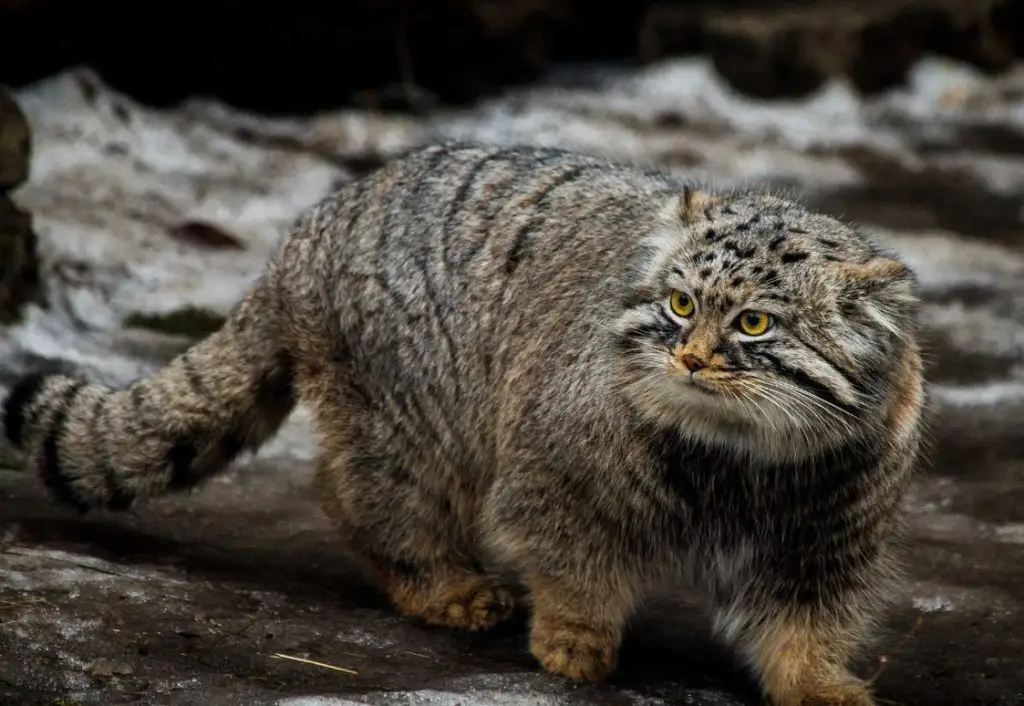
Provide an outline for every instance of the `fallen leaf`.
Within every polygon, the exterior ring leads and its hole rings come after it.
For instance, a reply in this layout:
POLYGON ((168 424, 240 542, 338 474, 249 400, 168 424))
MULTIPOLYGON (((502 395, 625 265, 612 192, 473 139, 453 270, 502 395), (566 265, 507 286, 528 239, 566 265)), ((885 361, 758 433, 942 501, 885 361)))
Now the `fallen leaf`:
POLYGON ((170 229, 169 234, 176 239, 193 244, 214 248, 225 249, 245 249, 243 242, 236 236, 215 225, 201 221, 188 221, 170 229))

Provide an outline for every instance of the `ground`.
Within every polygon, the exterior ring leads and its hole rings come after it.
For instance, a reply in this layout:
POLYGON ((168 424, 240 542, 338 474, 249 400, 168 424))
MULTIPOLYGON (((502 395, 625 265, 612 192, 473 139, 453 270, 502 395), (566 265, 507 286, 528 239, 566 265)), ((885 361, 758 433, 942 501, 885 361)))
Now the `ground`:
MULTIPOLYGON (((953 65, 926 61, 908 87, 865 103, 836 83, 806 101, 770 105, 743 99, 724 89, 698 59, 611 77, 569 76, 468 109, 414 119, 349 112, 273 122, 201 101, 163 112, 141 109, 87 72, 70 73, 18 93, 35 135, 32 179, 14 195, 35 217, 49 305, 27 309, 23 322, 0 331, 0 389, 30 367, 59 366, 116 385, 150 371, 188 344, 188 321, 197 321, 197 336, 230 307, 295 213, 365 167, 408 145, 453 136, 492 142, 540 141, 686 171, 719 188, 753 182, 792 193, 858 223, 901 253, 920 276, 925 302, 922 317, 929 357, 931 451, 905 504, 912 523, 906 587, 878 644, 857 668, 865 677, 874 674, 881 703, 911 706, 1007 706, 1024 703, 1024 168, 1024 70, 990 80, 953 65)), ((396 616, 353 569, 310 496, 308 481, 313 445, 305 410, 300 409, 268 448, 192 494, 147 503, 128 515, 79 515, 55 508, 15 454, 0 446, 0 704, 135 704, 167 705, 519 704, 724 705, 757 704, 740 669, 708 640, 701 616, 680 597, 664 597, 635 622, 623 650, 620 669, 607 684, 576 687, 540 671, 528 654, 522 620, 497 634, 469 635, 427 628, 396 616)))

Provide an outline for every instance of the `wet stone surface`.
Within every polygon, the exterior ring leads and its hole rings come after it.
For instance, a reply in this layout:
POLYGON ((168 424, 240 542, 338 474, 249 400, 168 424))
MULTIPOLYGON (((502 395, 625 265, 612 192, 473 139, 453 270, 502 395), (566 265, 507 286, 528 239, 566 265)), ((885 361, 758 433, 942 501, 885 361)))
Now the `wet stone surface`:
MULTIPOLYGON (((275 122, 201 102, 166 111, 143 110, 86 72, 63 75, 17 95, 34 129, 32 178, 12 196, 36 218, 49 308, 29 307, 19 324, 0 329, 0 389, 29 367, 66 368, 106 383, 123 384, 165 362, 233 304, 297 212, 361 169, 409 145, 451 135, 499 143, 534 141, 683 169, 720 187, 752 182, 784 189, 860 223, 899 251, 919 274, 926 302, 921 316, 928 344, 933 450, 906 502, 912 525, 906 590, 857 672, 876 678, 880 703, 931 706, 1008 706, 1024 703, 1024 219, 1024 70, 991 80, 946 64, 922 64, 909 87, 864 104, 836 84, 802 103, 764 104, 741 99, 722 87, 697 60, 556 90, 541 86, 462 111, 414 119, 349 112, 275 122), (232 235, 231 248, 168 235, 194 221, 232 235)), ((616 674, 606 684, 576 686, 541 672, 527 652, 523 617, 497 633, 472 635, 427 628, 397 616, 353 569, 311 497, 308 484, 314 447, 305 410, 299 409, 272 444, 193 494, 153 501, 126 515, 78 515, 54 508, 15 454, 0 445, 0 704, 105 704, 322 706, 356 704, 566 704, 739 706, 758 702, 736 663, 709 641, 703 617, 681 597, 667 595, 632 625, 616 674)))

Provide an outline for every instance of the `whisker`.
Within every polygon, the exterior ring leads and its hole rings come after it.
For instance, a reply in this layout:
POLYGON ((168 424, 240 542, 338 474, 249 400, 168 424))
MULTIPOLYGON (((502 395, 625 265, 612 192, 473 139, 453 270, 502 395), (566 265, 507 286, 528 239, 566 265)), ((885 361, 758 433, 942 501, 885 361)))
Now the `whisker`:
POLYGON ((763 381, 765 395, 770 392, 786 401, 798 406, 812 421, 820 423, 831 421, 841 425, 846 432, 852 431, 853 427, 843 416, 853 417, 841 409, 825 403, 815 396, 803 390, 792 385, 784 385, 771 379, 763 381))
POLYGON ((849 420, 856 420, 856 417, 845 410, 820 399, 816 396, 799 388, 787 388, 784 394, 787 394, 789 399, 802 404, 806 407, 811 406, 821 411, 842 424, 845 429, 851 430, 852 426, 849 420))

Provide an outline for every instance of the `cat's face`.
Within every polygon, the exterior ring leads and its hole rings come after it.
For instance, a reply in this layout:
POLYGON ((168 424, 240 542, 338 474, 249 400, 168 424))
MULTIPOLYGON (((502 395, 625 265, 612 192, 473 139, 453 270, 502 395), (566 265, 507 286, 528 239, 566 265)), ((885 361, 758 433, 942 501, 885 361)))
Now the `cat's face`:
POLYGON ((666 217, 666 227, 651 238, 649 268, 616 327, 626 364, 626 389, 640 409, 660 422, 676 425, 697 439, 743 446, 748 452, 789 459, 847 437, 875 411, 868 408, 883 398, 895 348, 901 338, 910 335, 916 301, 912 276, 900 263, 880 254, 852 229, 834 220, 780 200, 758 195, 720 201, 693 193, 666 217))

